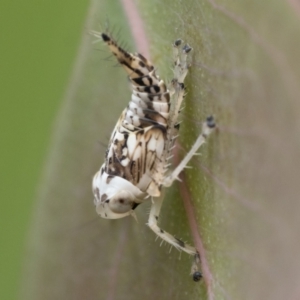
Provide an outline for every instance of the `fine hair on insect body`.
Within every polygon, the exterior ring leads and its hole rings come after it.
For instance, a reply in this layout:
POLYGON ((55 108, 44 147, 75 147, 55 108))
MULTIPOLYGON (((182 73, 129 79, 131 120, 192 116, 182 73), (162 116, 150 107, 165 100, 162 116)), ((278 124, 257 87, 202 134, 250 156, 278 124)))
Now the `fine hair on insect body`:
POLYGON ((132 89, 131 99, 119 118, 111 135, 104 162, 94 177, 93 182, 94 203, 98 214, 103 218, 110 219, 117 219, 131 215, 135 217, 135 210, 138 205, 147 201, 152 203, 147 224, 156 235, 177 249, 194 256, 192 271, 194 281, 199 281, 202 276, 199 270, 200 258, 198 251, 193 247, 165 231, 158 226, 158 220, 163 200, 161 196, 162 188, 171 186, 188 163, 213 130, 215 126, 213 117, 208 117, 202 126, 202 131, 190 150, 176 168, 171 172, 169 168, 175 141, 178 135, 179 125, 178 119, 182 102, 186 94, 184 82, 189 66, 188 57, 192 49, 188 44, 183 44, 182 40, 178 39, 173 43, 174 66, 174 77, 168 87, 160 78, 151 62, 139 53, 132 54, 121 48, 109 33, 90 32, 105 43, 127 73, 132 89))

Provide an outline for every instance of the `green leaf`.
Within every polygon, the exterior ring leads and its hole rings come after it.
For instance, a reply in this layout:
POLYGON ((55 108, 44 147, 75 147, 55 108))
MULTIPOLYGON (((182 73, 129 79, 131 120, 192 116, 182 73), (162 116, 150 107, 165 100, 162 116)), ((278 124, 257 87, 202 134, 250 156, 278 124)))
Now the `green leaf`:
MULTIPOLYGON (((214 114, 220 127, 200 151, 203 156, 193 158, 191 164, 194 168, 186 171, 186 185, 195 210, 196 221, 206 249, 208 263, 214 280, 213 285, 208 289, 204 282, 197 284, 188 277, 192 258, 173 250, 169 255, 169 246, 159 247, 160 243, 146 225, 148 205, 137 207, 139 223, 129 218, 117 220, 103 220, 97 217, 92 200, 91 184, 92 176, 102 163, 107 141, 114 124, 130 98, 130 92, 123 71, 119 68, 113 68, 114 62, 103 60, 107 55, 101 43, 91 46, 92 39, 85 33, 75 70, 58 120, 48 161, 41 186, 32 230, 27 267, 20 299, 206 299, 280 299, 296 297, 300 268, 296 258, 300 248, 298 235, 299 187, 299 89, 300 73, 299 50, 300 39, 299 12, 291 9, 289 2, 231 1, 144 1, 140 0, 139 4, 151 43, 152 60, 162 78, 172 78, 171 42, 180 37, 193 47, 193 57, 186 85, 188 89, 180 136, 181 156, 191 147, 201 130, 201 124, 207 115, 214 114)), ((161 217, 161 226, 183 240, 192 241, 188 221, 179 193, 180 184, 167 190, 161 217)), ((103 12, 107 13, 112 27, 121 28, 121 40, 128 41, 129 34, 123 17, 115 12, 120 9, 116 3, 94 1, 88 18, 87 29, 101 30, 96 23, 104 21, 103 12)))
MULTIPOLYGON (((152 3, 140 0, 140 5, 151 41, 153 56, 164 72, 169 58, 167 49, 171 41, 179 37, 188 42, 195 50, 187 87, 188 91, 181 130, 180 143, 187 152, 201 129, 201 123, 207 115, 212 114, 217 118, 219 130, 201 151, 203 155, 192 160, 193 170, 187 170, 187 184, 194 205, 200 232, 203 238, 214 280, 213 288, 215 299, 277 299, 297 297, 297 287, 288 280, 282 280, 282 277, 299 280, 299 264, 295 263, 294 256, 287 257, 287 253, 298 253, 300 246, 297 230, 299 226, 298 210, 299 206, 299 142, 300 46, 300 7, 293 1, 286 2, 274 1, 167 1, 152 3)), ((179 228, 173 228, 172 232, 178 232, 179 228)))

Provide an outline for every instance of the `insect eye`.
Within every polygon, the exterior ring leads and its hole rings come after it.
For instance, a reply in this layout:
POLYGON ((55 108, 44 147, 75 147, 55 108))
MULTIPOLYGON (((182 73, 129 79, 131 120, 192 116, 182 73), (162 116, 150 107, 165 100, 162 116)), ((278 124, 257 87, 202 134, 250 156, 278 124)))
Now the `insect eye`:
POLYGON ((114 197, 110 199, 109 206, 111 210, 115 213, 125 213, 131 210, 132 210, 133 202, 133 200, 131 200, 128 194, 124 191, 122 192, 121 192, 117 195, 114 197))

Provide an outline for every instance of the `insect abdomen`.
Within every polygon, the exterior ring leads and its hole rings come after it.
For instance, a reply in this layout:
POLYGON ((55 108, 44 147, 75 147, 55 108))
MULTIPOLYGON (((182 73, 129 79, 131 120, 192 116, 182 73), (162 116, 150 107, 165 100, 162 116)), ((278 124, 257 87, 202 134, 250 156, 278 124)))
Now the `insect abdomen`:
POLYGON ((113 39, 103 32, 101 36, 103 40, 109 47, 111 51, 116 57, 128 74, 133 90, 131 100, 125 112, 125 117, 122 125, 127 129, 131 131, 139 130, 149 126, 156 125, 167 127, 170 105, 170 97, 169 92, 163 80, 162 80, 155 73, 153 64, 140 54, 133 54, 129 53, 119 46, 117 44, 113 39))

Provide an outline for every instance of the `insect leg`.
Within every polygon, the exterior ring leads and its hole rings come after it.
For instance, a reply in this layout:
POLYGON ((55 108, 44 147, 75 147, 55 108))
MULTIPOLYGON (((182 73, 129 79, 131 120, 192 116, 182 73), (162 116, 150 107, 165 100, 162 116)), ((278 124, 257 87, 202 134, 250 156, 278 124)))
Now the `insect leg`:
POLYGON ((149 219, 147 224, 150 228, 153 231, 162 239, 177 249, 181 251, 181 250, 191 255, 198 255, 198 254, 197 250, 193 247, 187 244, 181 240, 173 236, 159 227, 158 224, 158 220, 163 200, 163 197, 159 197, 157 198, 153 198, 152 200, 152 204, 150 212, 149 219))
POLYGON ((175 65, 174 72, 174 80, 179 83, 183 83, 185 78, 187 74, 189 65, 188 66, 187 59, 188 55, 192 49, 188 44, 184 45, 180 50, 181 43, 182 45, 182 40, 179 39, 174 42, 173 46, 174 64, 175 65))
POLYGON ((199 148, 205 143, 207 138, 214 128, 215 124, 214 120, 212 116, 211 116, 207 118, 207 120, 203 124, 201 133, 192 147, 181 162, 180 163, 169 176, 166 177, 163 182, 163 185, 167 187, 171 186, 175 179, 179 180, 178 176, 179 176, 180 172, 185 168, 190 160, 196 153, 199 148))
POLYGON ((174 64, 174 77, 169 88, 170 93, 173 97, 173 104, 172 110, 170 113, 170 117, 169 126, 172 130, 176 123, 177 122, 180 109, 185 93, 184 80, 188 72, 189 64, 188 66, 187 60, 188 56, 192 49, 188 44, 181 47, 182 40, 179 39, 174 42, 173 46, 174 64))

